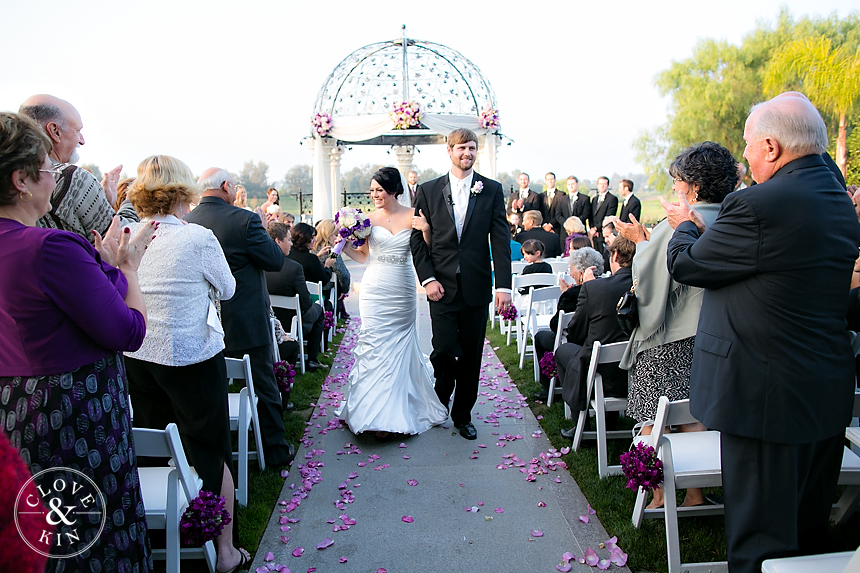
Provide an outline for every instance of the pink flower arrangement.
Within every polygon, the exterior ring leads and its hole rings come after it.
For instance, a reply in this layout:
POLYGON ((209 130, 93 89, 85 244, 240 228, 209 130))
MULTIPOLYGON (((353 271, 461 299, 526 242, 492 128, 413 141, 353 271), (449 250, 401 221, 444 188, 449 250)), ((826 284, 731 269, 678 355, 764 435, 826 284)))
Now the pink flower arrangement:
POLYGON ((285 361, 279 361, 274 363, 274 374, 280 392, 288 392, 291 390, 296 374, 294 367, 285 361))
POLYGON ((413 101, 396 103, 393 110, 390 114, 391 119, 395 122, 394 129, 401 130, 409 129, 419 125, 420 121, 423 117, 423 113, 420 108, 419 104, 413 101))
POLYGON ((481 111, 480 123, 482 127, 489 130, 495 129, 499 127, 499 118, 498 111, 487 104, 481 111))
POLYGON ((620 459, 624 475, 628 479, 626 487, 634 491, 641 487, 646 491, 651 491, 660 486, 664 479, 662 460, 658 458, 654 447, 639 441, 630 451, 621 454, 620 459))
POLYGON ((219 536, 224 527, 232 521, 231 516, 225 508, 225 498, 201 489, 197 498, 191 501, 182 516, 180 522, 180 538, 184 546, 195 547, 200 547, 219 536))
POLYGON ((553 352, 546 352, 540 360, 539 363, 541 373, 545 375, 547 378, 551 378, 555 377, 557 372, 557 368, 553 352))
POLYGON ((331 132, 333 125, 331 115, 324 113, 317 113, 312 120, 313 132, 321 137, 326 137, 331 132))

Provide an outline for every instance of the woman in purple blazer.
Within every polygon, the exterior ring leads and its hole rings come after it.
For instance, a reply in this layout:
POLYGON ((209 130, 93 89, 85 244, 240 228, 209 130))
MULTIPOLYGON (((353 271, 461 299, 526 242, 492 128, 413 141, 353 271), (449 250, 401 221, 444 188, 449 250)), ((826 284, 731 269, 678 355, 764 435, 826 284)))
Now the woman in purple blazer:
POLYGON ((53 145, 39 125, 15 113, 1 112, 0 117, 0 397, 0 419, 4 430, 34 475, 47 468, 67 468, 86 474, 103 494, 107 521, 82 519, 57 523, 57 533, 73 529, 78 540, 51 546, 51 555, 70 555, 69 545, 83 549, 95 538, 94 544, 80 556, 62 560, 51 558, 50 570, 62 563, 66 571, 106 569, 152 571, 152 561, 132 439, 124 363, 121 351, 139 349, 146 332, 146 311, 136 271, 155 227, 146 227, 132 240, 130 232, 121 232, 117 217, 103 240, 97 236, 98 252, 82 237, 66 231, 36 228, 36 221, 51 209, 51 200, 59 167, 48 157, 53 145))

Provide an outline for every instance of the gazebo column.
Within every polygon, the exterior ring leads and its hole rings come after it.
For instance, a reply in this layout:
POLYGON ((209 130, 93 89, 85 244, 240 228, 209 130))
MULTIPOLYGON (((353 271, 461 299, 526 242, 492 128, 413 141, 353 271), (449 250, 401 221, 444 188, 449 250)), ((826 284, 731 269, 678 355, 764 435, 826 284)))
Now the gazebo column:
MULTIPOLYGON (((415 151, 415 147, 412 145, 394 145, 392 146, 397 159, 397 168, 405 179, 410 171, 414 171, 413 163, 413 159, 415 151)), ((399 199, 400 203, 405 206, 410 206, 410 200, 408 192, 405 192, 399 199)))
POLYGON ((490 178, 495 179, 497 174, 497 155, 498 149, 501 143, 501 137, 494 133, 488 133, 478 137, 483 140, 479 146, 479 155, 476 164, 476 170, 490 178), (481 171, 480 165, 483 165, 483 171, 481 171))
POLYGON ((316 221, 333 217, 331 194, 331 151, 336 145, 336 140, 329 138, 316 138, 311 139, 314 157, 313 172, 313 201, 312 220, 316 221))
POLYGON ((342 190, 341 163, 341 159, 346 147, 341 145, 337 145, 330 150, 331 175, 331 216, 325 218, 333 218, 335 212, 339 210, 341 206, 341 202, 340 195, 342 190))

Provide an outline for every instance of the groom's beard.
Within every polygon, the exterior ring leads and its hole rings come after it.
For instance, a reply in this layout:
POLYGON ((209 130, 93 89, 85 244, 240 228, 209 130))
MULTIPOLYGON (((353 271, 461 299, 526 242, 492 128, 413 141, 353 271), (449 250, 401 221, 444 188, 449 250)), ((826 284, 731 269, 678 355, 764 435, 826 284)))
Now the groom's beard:
POLYGON ((474 163, 474 158, 461 158, 458 160, 454 161, 454 165, 458 168, 464 171, 467 171, 473 167, 474 163))

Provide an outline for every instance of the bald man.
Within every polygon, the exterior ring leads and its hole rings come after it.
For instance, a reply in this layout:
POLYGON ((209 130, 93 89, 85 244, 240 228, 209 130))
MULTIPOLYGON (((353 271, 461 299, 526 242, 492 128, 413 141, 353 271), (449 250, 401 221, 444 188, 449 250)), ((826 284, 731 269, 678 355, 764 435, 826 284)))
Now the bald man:
POLYGON ((30 97, 20 106, 19 113, 29 116, 42 126, 54 146, 49 156, 53 166, 69 164, 57 178, 57 184, 51 196, 51 210, 36 223, 41 227, 59 229, 77 233, 93 243, 93 231, 105 234, 114 214, 113 204, 116 199, 116 189, 122 165, 106 173, 101 185, 89 172, 74 165, 79 159, 77 147, 86 144, 82 132, 83 126, 80 114, 69 102, 50 95, 41 94, 30 97))
POLYGON ((676 282, 705 288, 696 338, 690 384, 690 412, 707 427, 720 431, 728 566, 732 572, 759 572, 764 559, 789 555, 820 552, 828 532, 828 521, 841 464, 845 428, 851 419, 854 396, 854 358, 846 327, 850 283, 860 232, 851 201, 822 158, 828 141, 823 119, 806 98, 786 95, 754 106, 744 128, 745 156, 757 185, 731 193, 722 204, 717 220, 707 230, 683 200, 680 205, 665 205, 670 225, 676 229, 668 247, 668 267, 676 282), (798 233, 813 212, 816 219, 827 223, 813 233, 798 233))

